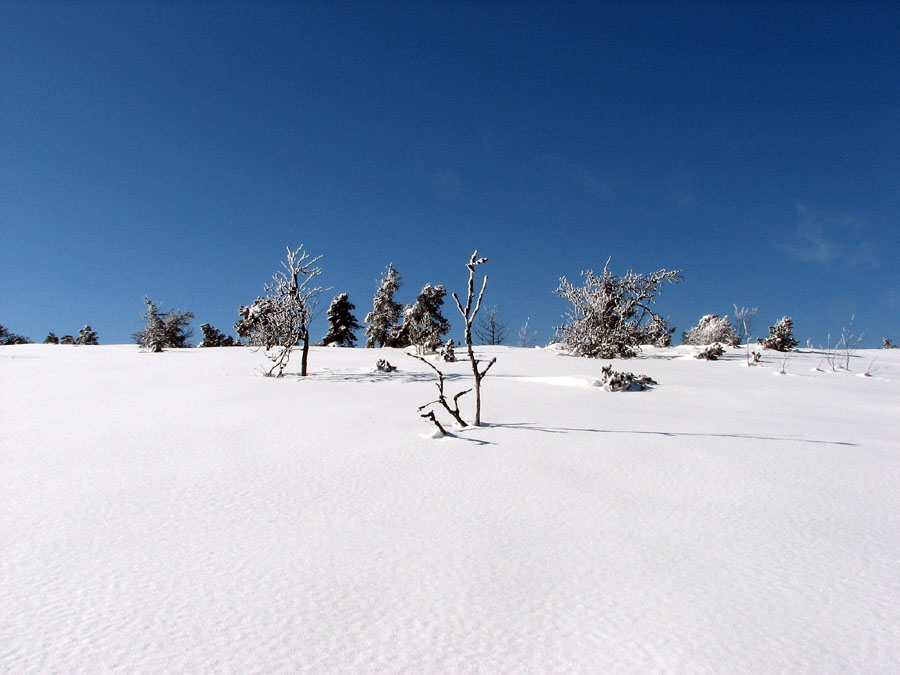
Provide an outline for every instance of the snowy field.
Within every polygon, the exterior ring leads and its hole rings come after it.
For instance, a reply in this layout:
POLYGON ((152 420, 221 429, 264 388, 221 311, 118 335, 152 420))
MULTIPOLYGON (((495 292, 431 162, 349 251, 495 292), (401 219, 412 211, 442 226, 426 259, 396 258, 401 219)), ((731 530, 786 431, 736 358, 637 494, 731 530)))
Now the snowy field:
MULTIPOLYGON (((900 350, 859 351, 847 372, 832 372, 819 354, 805 351, 789 356, 783 376, 780 357, 767 353, 762 367, 748 368, 738 349, 717 363, 692 359, 693 347, 653 350, 615 367, 648 374, 660 383, 648 392, 610 393, 594 385, 605 362, 568 357, 546 349, 483 348, 499 360, 484 382, 483 420, 489 425, 437 440, 415 407, 434 398, 433 372, 396 350, 312 349, 309 378, 297 378, 298 357, 281 380, 260 377, 265 357, 246 348, 179 350, 149 355, 132 346, 82 347, 27 345, 0 348, 0 673, 514 673, 559 672, 608 673, 900 673, 900 350), (381 356, 400 368, 394 375, 371 372, 381 356)), ((446 365, 451 392, 469 382, 467 362, 446 365)), ((465 417, 472 419, 472 394, 461 399, 465 417)))

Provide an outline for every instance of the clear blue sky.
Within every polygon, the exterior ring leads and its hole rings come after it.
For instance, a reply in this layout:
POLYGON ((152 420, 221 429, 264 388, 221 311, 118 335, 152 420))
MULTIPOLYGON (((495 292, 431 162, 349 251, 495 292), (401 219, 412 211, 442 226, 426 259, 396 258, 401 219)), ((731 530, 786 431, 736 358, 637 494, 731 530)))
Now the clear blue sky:
MULTIPOLYGON (((496 304, 514 332, 529 315, 542 343, 548 341, 567 304, 552 293, 561 275, 572 277, 611 258, 614 271, 682 268, 686 282, 666 288, 657 306, 682 333, 706 313, 731 313, 732 303, 759 307, 757 334, 784 314, 794 316, 796 338, 822 344, 854 315, 870 347, 888 335, 900 343, 900 2, 668 3, 454 2, 5 2, 0 10, 0 323, 37 341, 91 324, 103 343, 127 342, 140 325, 145 293, 164 306, 193 310, 196 338, 203 321, 231 334, 239 305, 252 301, 278 266, 286 245, 304 245, 322 258, 323 283, 349 294, 361 322, 385 266, 391 261, 405 278, 398 299, 407 304, 426 282, 464 291, 466 261, 474 248, 490 258, 487 303, 496 304)), ((457 338, 461 320, 447 307, 457 338)))

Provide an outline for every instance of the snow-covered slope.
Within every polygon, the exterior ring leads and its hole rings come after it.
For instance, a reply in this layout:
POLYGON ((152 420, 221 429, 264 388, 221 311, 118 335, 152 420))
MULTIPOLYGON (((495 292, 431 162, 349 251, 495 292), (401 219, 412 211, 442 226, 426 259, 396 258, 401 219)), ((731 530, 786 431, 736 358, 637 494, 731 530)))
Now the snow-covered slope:
MULTIPOLYGON (((141 353, 133 346, 79 347, 28 345, 0 348, 0 672, 318 672, 391 673, 474 672, 897 673, 900 664, 900 351, 858 352, 850 373, 832 372, 817 353, 797 353, 785 362, 767 355, 764 367, 747 368, 739 350, 719 362, 696 361, 690 348, 645 351, 641 358, 615 364, 658 380, 650 392, 609 393, 595 385, 604 362, 568 357, 550 350, 480 349, 499 360, 484 382, 483 426, 437 440, 415 407, 435 398, 434 376, 424 365, 395 350, 313 349, 310 377, 261 378, 264 355, 240 348, 141 353), (390 375, 371 371, 377 358, 387 358, 401 370, 390 375), (871 377, 859 376, 874 358, 871 377)), ((467 362, 445 365, 451 391, 468 386, 467 362)), ((472 393, 460 399, 471 420, 472 393)))

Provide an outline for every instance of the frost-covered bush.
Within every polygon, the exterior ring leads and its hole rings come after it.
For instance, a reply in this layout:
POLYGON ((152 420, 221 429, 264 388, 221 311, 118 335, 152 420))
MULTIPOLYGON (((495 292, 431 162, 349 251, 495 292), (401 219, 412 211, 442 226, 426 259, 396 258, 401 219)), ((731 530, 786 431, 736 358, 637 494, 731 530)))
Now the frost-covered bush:
POLYGON ((90 325, 85 325, 79 332, 78 336, 75 340, 75 344, 82 345, 99 345, 97 332, 92 330, 90 325))
POLYGON ((716 343, 711 345, 710 345, 696 354, 695 357, 697 359, 715 361, 724 354, 724 350, 721 344, 716 343))
POLYGON ((592 270, 584 272, 584 286, 575 286, 563 276, 555 293, 569 301, 573 306, 565 316, 565 323, 557 328, 557 338, 571 351, 577 355, 598 358, 622 358, 635 356, 641 345, 659 343, 670 330, 661 316, 650 309, 665 282, 675 284, 682 281, 681 271, 661 269, 648 275, 630 271, 620 278, 609 270, 609 259, 601 273, 597 274, 592 270))
POLYGON ((773 326, 769 326, 769 334, 764 342, 764 346, 769 349, 786 352, 794 349, 798 343, 792 334, 793 326, 791 317, 784 317, 773 326))
POLYGON ((334 298, 328 310, 327 316, 329 325, 328 332, 322 341, 323 346, 334 345, 341 347, 354 347, 357 340, 354 331, 361 327, 352 312, 356 306, 349 301, 348 293, 343 293, 334 298))
POLYGON ((422 354, 435 352, 443 342, 442 338, 450 329, 450 323, 441 315, 441 309, 447 292, 442 285, 434 286, 427 284, 418 295, 414 303, 404 308, 403 313, 403 323, 399 333, 396 346, 403 347, 415 345, 417 353, 422 354))
POLYGON ((160 352, 168 348, 182 348, 188 346, 187 341, 193 333, 187 327, 194 317, 194 313, 177 310, 171 310, 165 313, 161 312, 156 304, 145 296, 146 309, 144 315, 145 326, 142 330, 133 334, 136 343, 152 352, 160 352))
POLYGON ((721 342, 727 344, 736 344, 736 329, 730 322, 728 316, 720 317, 716 314, 707 314, 700 319, 697 325, 683 334, 683 344, 699 346, 721 342))
POLYGON ((624 372, 614 371, 611 364, 601 369, 601 380, 605 389, 612 392, 625 391, 641 391, 653 385, 659 384, 647 375, 636 375, 630 372, 624 372))
POLYGON ((202 340, 199 346, 207 348, 212 347, 222 347, 235 346, 240 343, 236 341, 231 336, 227 336, 223 333, 208 323, 205 323, 200 326, 202 333, 202 340))
POLYGON ((401 283, 401 275, 389 264, 385 273, 380 281, 373 300, 373 310, 365 316, 366 329, 365 333, 367 337, 366 348, 396 346, 397 335, 400 329, 401 314, 402 308, 393 298, 401 283))

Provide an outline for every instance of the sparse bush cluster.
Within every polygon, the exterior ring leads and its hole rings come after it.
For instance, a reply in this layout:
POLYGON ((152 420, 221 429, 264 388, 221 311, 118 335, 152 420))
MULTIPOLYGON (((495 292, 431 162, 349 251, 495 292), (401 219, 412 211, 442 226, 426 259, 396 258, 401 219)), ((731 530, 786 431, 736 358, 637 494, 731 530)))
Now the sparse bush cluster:
POLYGON ((0 324, 0 345, 30 344, 32 342, 28 338, 12 332, 4 326, 0 324))

